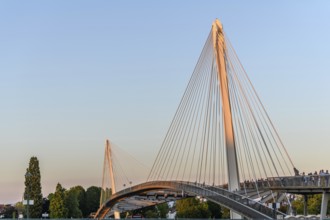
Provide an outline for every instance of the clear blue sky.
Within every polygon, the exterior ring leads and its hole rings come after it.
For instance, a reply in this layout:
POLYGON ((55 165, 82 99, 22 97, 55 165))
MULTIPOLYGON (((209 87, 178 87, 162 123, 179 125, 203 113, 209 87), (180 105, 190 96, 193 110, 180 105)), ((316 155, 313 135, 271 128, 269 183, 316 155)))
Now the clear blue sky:
POLYGON ((162 141, 215 18, 220 19, 241 61, 255 86, 297 167, 307 172, 322 169, 330 169, 330 66, 330 1, 138 1, 73 1, 0 1, 0 8, 0 179, 0 203, 14 203, 22 198, 25 172, 30 156, 37 156, 40 161, 44 197, 55 190, 56 183, 60 182, 67 188, 76 185, 88 186, 101 184, 104 144, 107 137, 147 165, 151 165, 162 141))

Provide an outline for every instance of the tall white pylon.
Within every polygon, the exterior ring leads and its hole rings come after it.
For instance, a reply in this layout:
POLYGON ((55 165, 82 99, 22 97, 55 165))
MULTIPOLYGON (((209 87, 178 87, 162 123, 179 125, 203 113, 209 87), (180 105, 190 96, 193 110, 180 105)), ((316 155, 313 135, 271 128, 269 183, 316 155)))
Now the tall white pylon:
MULTIPOLYGON (((105 152, 104 159, 103 172, 102 189, 106 192, 107 190, 105 186, 105 180, 106 170, 109 172, 107 176, 111 177, 110 178, 111 184, 111 190, 112 194, 116 193, 115 177, 114 176, 112 160, 112 156, 111 145, 109 140, 106 140, 105 152)), ((120 214, 118 211, 114 211, 114 215, 115 219, 120 219, 120 214)), ((101 195, 101 203, 103 203, 104 197, 103 199, 101 195)))
MULTIPOLYGON (((222 101, 223 116, 225 137, 225 142, 227 158, 228 180, 228 189, 231 191, 240 190, 239 174, 238 170, 236 150, 233 127, 232 116, 230 102, 228 84, 228 78, 226 68, 226 44, 223 30, 222 25, 217 18, 212 25, 212 37, 215 57, 217 65, 218 75, 219 84, 221 93, 222 101)), ((231 218, 234 219, 241 218, 241 216, 231 211, 231 218)))

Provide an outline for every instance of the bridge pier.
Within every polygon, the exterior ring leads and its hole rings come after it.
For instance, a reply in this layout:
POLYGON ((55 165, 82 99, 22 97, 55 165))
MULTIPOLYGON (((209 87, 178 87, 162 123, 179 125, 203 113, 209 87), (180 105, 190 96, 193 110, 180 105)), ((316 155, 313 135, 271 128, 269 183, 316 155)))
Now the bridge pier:
POLYGON ((304 216, 307 216, 307 209, 308 195, 306 194, 302 195, 304 196, 304 213, 303 211, 304 216))
MULTIPOLYGON (((109 174, 111 182, 111 190, 112 194, 115 194, 117 190, 116 189, 114 173, 113 169, 112 160, 112 154, 111 145, 109 140, 106 140, 106 154, 109 166, 109 174)), ((114 219, 120 219, 120 212, 116 210, 114 212, 114 219)))
POLYGON ((230 219, 242 219, 242 216, 234 211, 232 210, 230 210, 230 219))
POLYGON ((114 211, 114 219, 120 219, 120 215, 119 211, 114 211))
POLYGON ((320 219, 326 219, 327 210, 328 202, 330 197, 330 193, 327 192, 323 192, 322 196, 321 211, 320 216, 321 214, 320 219))

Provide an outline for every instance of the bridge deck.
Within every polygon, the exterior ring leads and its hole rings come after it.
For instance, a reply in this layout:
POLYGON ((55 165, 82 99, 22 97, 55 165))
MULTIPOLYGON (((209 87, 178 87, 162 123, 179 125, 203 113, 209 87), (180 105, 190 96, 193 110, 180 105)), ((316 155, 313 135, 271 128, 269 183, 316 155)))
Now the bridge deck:
MULTIPOLYGON (((142 208, 138 203, 127 198, 135 196, 135 200, 138 200, 136 196, 140 195, 148 197, 148 192, 152 191, 165 192, 172 192, 177 195, 173 197, 173 200, 184 198, 186 196, 201 196, 235 211, 236 212, 247 218, 261 218, 265 219, 274 217, 274 210, 267 207, 264 203, 271 199, 271 200, 275 197, 270 192, 272 191, 277 192, 278 198, 284 199, 284 197, 280 195, 281 193, 304 194, 317 194, 325 192, 330 192, 329 176, 321 176, 317 175, 314 176, 273 177, 251 183, 241 183, 241 188, 244 190, 231 192, 223 188, 195 183, 178 181, 155 181, 143 183, 123 190, 111 196, 109 200, 100 208, 96 216, 98 218, 103 218, 110 210, 115 208, 119 211, 129 210, 129 208, 142 208), (126 203, 126 206, 124 205, 115 206, 120 201, 126 203), (254 200, 260 197, 260 203, 254 200), (181 198, 174 198, 178 196, 181 198)), ((153 195, 154 199, 149 196, 150 198, 139 204, 147 205, 152 205, 168 201, 163 194, 162 199, 156 199, 157 195, 153 195)), ((279 212, 278 214, 286 215, 279 212)))
POLYGON ((247 196, 238 194, 238 192, 231 192, 225 189, 212 186, 204 185, 196 183, 185 182, 175 181, 152 181, 128 188, 119 192, 111 196, 109 200, 99 209, 95 217, 98 218, 104 218, 109 211, 114 207, 116 203, 125 199, 132 196, 149 191, 164 189, 169 189, 178 190, 182 192, 182 196, 189 195, 201 196, 214 202, 222 205, 230 209, 234 210, 239 214, 249 219, 272 219, 274 216, 274 214, 285 214, 276 211, 254 200, 247 197, 247 196))

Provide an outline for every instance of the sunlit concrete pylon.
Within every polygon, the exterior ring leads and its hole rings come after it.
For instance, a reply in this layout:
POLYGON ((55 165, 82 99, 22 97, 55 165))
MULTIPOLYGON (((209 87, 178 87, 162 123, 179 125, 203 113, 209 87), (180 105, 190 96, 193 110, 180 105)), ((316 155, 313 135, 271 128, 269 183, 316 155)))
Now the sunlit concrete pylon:
MULTIPOLYGON (((106 140, 105 150, 104 157, 103 171, 102 184, 102 189, 100 201, 100 205, 102 205, 108 198, 109 190, 106 185, 107 177, 110 177, 111 187, 111 194, 115 194, 116 192, 116 187, 114 173, 112 155, 111 144, 109 140, 106 140)), ((120 219, 120 214, 118 211, 114 211, 114 215, 115 219, 120 219)))
MULTIPOLYGON (((236 148, 234 139, 233 122, 231 110, 229 93, 228 84, 228 78, 226 68, 226 44, 223 30, 222 25, 217 18, 212 25, 212 37, 215 57, 217 65, 219 84, 221 93, 222 101, 223 115, 225 138, 225 143, 227 158, 228 180, 228 189, 232 191, 235 190, 240 190, 240 185, 238 169, 237 160, 236 148)), ((236 218, 241 216, 232 213, 232 218, 236 218)))

